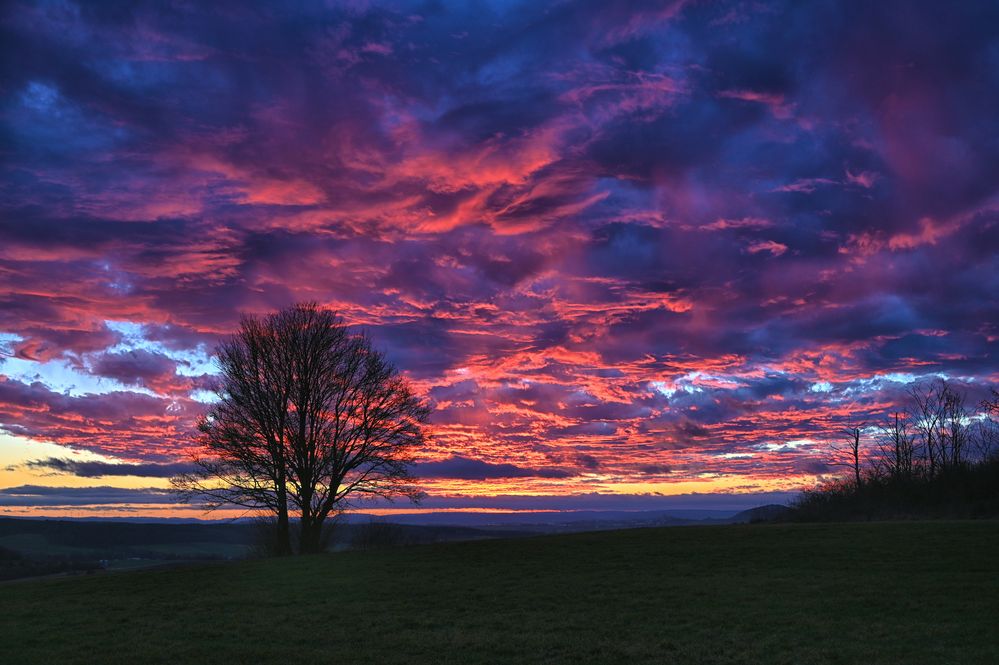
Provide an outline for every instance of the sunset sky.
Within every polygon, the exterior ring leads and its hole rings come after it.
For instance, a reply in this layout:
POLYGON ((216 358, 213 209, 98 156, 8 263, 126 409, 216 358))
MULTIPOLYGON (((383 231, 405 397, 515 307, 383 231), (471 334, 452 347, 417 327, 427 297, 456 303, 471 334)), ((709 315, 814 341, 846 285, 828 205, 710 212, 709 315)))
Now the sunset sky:
POLYGON ((428 495, 423 509, 622 509, 745 507, 782 499, 840 470, 828 466, 827 444, 847 424, 876 422, 898 404, 910 383, 940 375, 966 387, 974 403, 999 379, 999 7, 994 2, 531 2, 460 3, 154 3, 128 8, 111 3, 3 3, 0 53, 0 514, 203 516, 199 508, 179 508, 164 490, 192 453, 192 425, 210 397, 213 346, 246 313, 264 313, 307 299, 329 305, 367 332, 430 401, 433 439, 415 469, 428 495))

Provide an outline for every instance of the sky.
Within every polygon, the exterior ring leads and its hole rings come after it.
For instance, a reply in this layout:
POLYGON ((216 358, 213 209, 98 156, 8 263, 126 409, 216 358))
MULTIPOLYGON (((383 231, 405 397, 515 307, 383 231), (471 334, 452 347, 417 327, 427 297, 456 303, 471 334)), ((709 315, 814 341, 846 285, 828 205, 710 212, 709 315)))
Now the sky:
POLYGON ((991 2, 602 2, 2 3, 0 48, 0 514, 199 516, 200 508, 179 506, 165 488, 194 452, 192 427, 210 397, 213 346, 236 327, 240 313, 263 314, 302 300, 327 304, 369 335, 432 404, 431 440, 414 469, 427 493, 422 509, 537 510, 745 507, 784 499, 833 475, 828 448, 843 427, 886 417, 916 382, 944 376, 977 397, 999 380, 999 7, 991 2))

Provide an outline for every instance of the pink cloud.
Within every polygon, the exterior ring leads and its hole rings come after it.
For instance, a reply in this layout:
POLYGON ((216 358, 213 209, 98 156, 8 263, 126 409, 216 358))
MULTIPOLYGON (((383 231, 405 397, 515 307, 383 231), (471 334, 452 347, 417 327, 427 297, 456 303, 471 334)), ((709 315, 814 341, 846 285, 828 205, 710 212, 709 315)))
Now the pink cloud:
POLYGON ((787 251, 788 247, 781 243, 770 240, 766 240, 753 243, 747 246, 746 251, 752 254, 763 252, 768 252, 775 256, 779 256, 783 254, 787 251))

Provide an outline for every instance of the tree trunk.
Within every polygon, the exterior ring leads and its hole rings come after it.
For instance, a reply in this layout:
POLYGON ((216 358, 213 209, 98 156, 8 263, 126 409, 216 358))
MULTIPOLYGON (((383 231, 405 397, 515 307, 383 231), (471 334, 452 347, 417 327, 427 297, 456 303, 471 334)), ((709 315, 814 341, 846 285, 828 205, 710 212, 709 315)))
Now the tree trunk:
POLYGON ((286 556, 292 553, 290 533, 290 529, 285 475, 282 472, 279 476, 277 492, 278 505, 277 514, 277 525, 275 537, 275 554, 279 556, 286 556))
POLYGON ((854 474, 855 474, 855 482, 856 488, 860 488, 862 482, 861 477, 860 446, 860 441, 861 431, 859 427, 852 430, 852 435, 853 439, 851 448, 854 474))
POLYGON ((303 515, 301 523, 300 550, 300 554, 312 554, 321 552, 321 536, 323 524, 321 520, 315 517, 303 515))
POLYGON ((927 447, 929 463, 929 475, 931 478, 935 476, 936 466, 936 461, 934 449, 932 430, 927 437, 927 447))

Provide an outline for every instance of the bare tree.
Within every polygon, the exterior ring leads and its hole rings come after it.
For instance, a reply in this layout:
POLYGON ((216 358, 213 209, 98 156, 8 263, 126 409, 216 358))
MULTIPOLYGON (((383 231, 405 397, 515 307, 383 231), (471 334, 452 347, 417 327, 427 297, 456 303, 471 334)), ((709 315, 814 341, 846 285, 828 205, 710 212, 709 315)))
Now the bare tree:
POLYGON ((245 317, 238 335, 220 347, 222 378, 218 400, 200 424, 201 439, 208 457, 197 460, 199 471, 176 481, 190 496, 206 496, 213 505, 230 504, 267 508, 277 514, 279 538, 286 539, 287 511, 297 509, 300 527, 299 552, 319 552, 326 519, 347 507, 353 496, 418 496, 407 469, 413 451, 424 443, 429 409, 366 336, 351 333, 336 314, 311 303, 294 306, 261 320, 245 317), (241 363, 227 362, 234 355, 241 363))
POLYGON ((855 485, 858 489, 862 484, 862 461, 861 454, 862 450, 861 441, 863 425, 844 429, 842 433, 846 439, 845 445, 834 445, 830 447, 834 458, 828 462, 833 466, 843 466, 850 467, 853 473, 855 485))
POLYGON ((215 356, 220 375, 216 390, 218 399, 198 423, 198 444, 207 455, 194 459, 199 471, 174 478, 173 482, 185 499, 200 498, 210 508, 230 506, 269 510, 276 515, 276 527, 271 550, 278 555, 291 554, 291 546, 287 484, 286 431, 292 381, 287 369, 276 316, 261 320, 243 316, 238 332, 217 346, 215 356))
POLYGON ((939 454, 940 443, 939 438, 939 431, 942 413, 940 388, 938 384, 930 383, 923 383, 909 388, 908 392, 911 402, 910 414, 915 431, 921 442, 921 449, 925 459, 925 471, 931 478, 935 473, 940 465, 939 454))
POLYGON ((291 495, 301 512, 301 547, 303 551, 317 551, 324 521, 346 502, 350 495, 384 496, 405 495, 415 499, 418 494, 406 470, 412 451, 424 442, 424 426, 430 412, 408 384, 363 335, 349 335, 341 322, 328 311, 301 306, 289 312, 292 325, 292 363, 296 386, 291 399, 294 418, 289 432, 291 495))
POLYGON ((910 433, 908 420, 905 413, 896 412, 889 418, 887 422, 879 427, 877 441, 880 454, 876 463, 878 470, 885 475, 895 480, 910 478, 913 474, 914 462, 914 436, 910 433))
POLYGON ((991 398, 986 398, 981 405, 984 410, 989 413, 990 417, 999 418, 999 389, 993 388, 991 390, 991 398))
POLYGON ((999 390, 992 388, 990 397, 985 399, 980 403, 981 417, 977 422, 975 438, 975 445, 978 455, 979 461, 986 461, 999 458, 999 390))
POLYGON ((958 467, 964 464, 970 437, 970 415, 965 405, 966 399, 965 393, 945 381, 941 381, 939 390, 940 402, 940 431, 939 438, 942 462, 943 467, 958 467))

